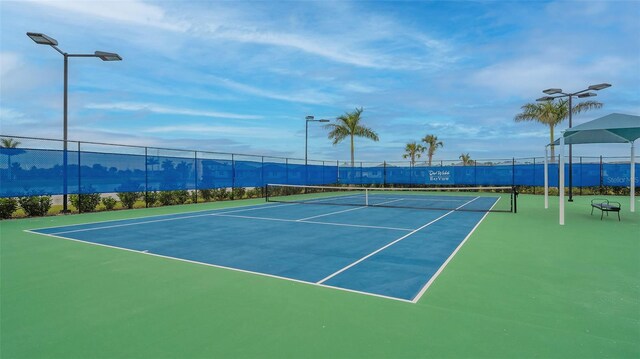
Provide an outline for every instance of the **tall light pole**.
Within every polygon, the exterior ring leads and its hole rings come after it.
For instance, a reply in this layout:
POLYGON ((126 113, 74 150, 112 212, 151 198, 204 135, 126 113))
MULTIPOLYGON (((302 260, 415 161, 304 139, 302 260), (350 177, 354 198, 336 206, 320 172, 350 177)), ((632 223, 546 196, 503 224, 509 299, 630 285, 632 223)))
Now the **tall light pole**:
POLYGON ((330 122, 330 120, 326 119, 322 119, 316 120, 315 121, 314 116, 310 115, 305 117, 306 122, 305 123, 305 176, 306 176, 305 180, 305 184, 307 184, 308 178, 308 169, 307 165, 308 159, 308 126, 309 122, 330 122))
MULTIPOLYGON (((566 93, 561 90, 563 89, 553 88, 543 90, 544 93, 548 95, 556 95, 554 96, 547 96, 537 99, 537 101, 552 101, 559 98, 568 98, 569 129, 572 127, 572 97, 582 98, 598 96, 593 92, 587 92, 590 91, 598 91, 612 86, 611 84, 605 83, 600 84, 592 85, 583 90, 571 93, 566 93)), ((569 183, 569 202, 573 202, 572 193, 572 154, 572 145, 569 143, 569 177, 568 175, 569 183)))
POLYGON ((67 157, 68 139, 68 57, 97 57, 104 61, 121 61, 122 59, 118 54, 100 51, 95 51, 94 54, 71 54, 64 52, 57 47, 58 43, 56 40, 44 34, 40 33, 27 32, 27 36, 38 44, 50 46, 64 57, 64 77, 63 114, 63 213, 68 213, 67 196, 68 192, 67 179, 67 169, 68 161, 67 157))

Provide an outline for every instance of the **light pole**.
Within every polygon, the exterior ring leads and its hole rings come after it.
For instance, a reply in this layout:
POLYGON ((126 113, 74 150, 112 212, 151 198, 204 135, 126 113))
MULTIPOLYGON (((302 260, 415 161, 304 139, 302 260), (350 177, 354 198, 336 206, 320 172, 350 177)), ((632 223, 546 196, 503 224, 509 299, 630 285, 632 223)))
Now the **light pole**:
POLYGON ((40 33, 27 32, 27 36, 38 44, 50 46, 64 57, 64 78, 63 113, 63 213, 68 213, 67 196, 68 192, 67 185, 67 169, 68 159, 67 160, 68 137, 68 57, 97 57, 104 61, 120 61, 123 59, 118 55, 119 54, 99 51, 95 51, 94 54, 71 54, 64 52, 57 47, 58 43, 56 40, 44 34, 40 33))
MULTIPOLYGON (((548 95, 556 95, 554 96, 547 96, 537 99, 537 101, 552 101, 559 98, 568 98, 569 129, 572 127, 572 97, 582 98, 598 96, 593 92, 587 92, 590 91, 598 91, 612 86, 611 84, 605 83, 600 84, 592 85, 583 90, 571 93, 566 93, 561 90, 563 89, 555 88, 545 89, 543 92, 548 95)), ((568 175, 569 183, 569 202, 573 202, 572 193, 572 156, 572 145, 569 143, 569 177, 568 175)))
POLYGON ((315 121, 314 116, 310 115, 305 117, 306 122, 305 123, 305 173, 306 177, 305 180, 305 184, 307 184, 308 180, 308 169, 307 165, 308 159, 308 123, 311 122, 330 122, 330 120, 326 119, 322 119, 316 120, 315 121))

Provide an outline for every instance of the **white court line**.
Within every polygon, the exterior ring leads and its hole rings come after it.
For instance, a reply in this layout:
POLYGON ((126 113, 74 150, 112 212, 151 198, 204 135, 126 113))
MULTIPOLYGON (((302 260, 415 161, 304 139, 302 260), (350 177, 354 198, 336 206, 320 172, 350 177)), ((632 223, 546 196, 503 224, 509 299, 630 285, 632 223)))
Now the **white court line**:
MULTIPOLYGON (((160 214, 130 218, 101 221, 88 222, 79 224, 71 224, 55 226, 48 227, 44 227, 29 229, 32 231, 57 228, 77 226, 94 224, 99 223, 109 223, 114 222, 129 221, 141 219, 155 218, 159 217, 176 216, 176 215, 193 213, 210 212, 222 211, 228 209, 237 208, 271 206, 265 203, 261 204, 254 204, 219 208, 208 209, 193 211, 189 211, 180 213, 166 214, 160 214)), ((139 209, 145 209, 144 207, 139 209)))
POLYGON ((458 209, 476 200, 481 197, 477 197, 475 198, 435 219, 422 226, 403 236, 374 251, 352 263, 335 272, 316 283, 320 284, 347 270, 370 257, 393 245, 414 234, 421 230, 445 217, 454 212, 458 209))
POLYGON ((287 219, 264 217, 245 216, 237 215, 215 214, 211 214, 211 216, 227 217, 236 218, 252 219, 273 221, 286 222, 303 223, 316 224, 336 226, 357 227, 362 228, 383 229, 403 231, 412 231, 412 229, 392 227, 376 226, 365 225, 351 224, 340 223, 326 222, 306 221, 287 219))
POLYGON ((157 254, 146 251, 142 251, 120 247, 104 244, 97 243, 44 233, 34 232, 31 230, 23 230, 26 232, 38 235, 40 235, 77 242, 131 252, 146 255, 183 262, 212 267, 223 269, 265 277, 274 278, 293 282, 326 288, 334 289, 346 292, 361 294, 381 298, 394 300, 414 304, 414 302, 406 299, 393 297, 389 296, 361 291, 321 284, 270 274, 235 268, 226 266, 207 263, 157 254))
POLYGON ((417 303, 418 301, 426 291, 440 274, 456 254, 460 250, 464 244, 483 221, 489 213, 489 212, 499 201, 500 197, 497 199, 491 207, 478 222, 468 234, 464 239, 456 248, 447 259, 440 267, 432 276, 419 292, 412 300, 413 303, 417 303))
MULTIPOLYGON (((367 206, 363 206, 359 207, 345 210, 337 211, 319 215, 309 217, 300 219, 296 220, 298 221, 305 221, 309 219, 317 218, 336 214, 341 213, 363 209, 369 207, 367 206)), ((394 199, 396 200, 392 200, 373 205, 369 206, 374 206, 389 203, 399 201, 403 199, 394 199)))
MULTIPOLYGON (((51 234, 60 234, 80 232, 120 227, 152 223, 185 219, 215 215, 215 213, 205 213, 207 214, 202 214, 169 218, 131 223, 117 224, 115 225, 86 228, 57 232, 51 234)), ((290 206, 295 204, 283 204, 281 205, 269 206, 253 208, 249 208, 237 210, 233 210, 220 213, 220 214, 229 213, 234 213, 239 212, 256 210, 286 206, 290 206)), ((75 225, 71 225, 70 227, 75 225)))

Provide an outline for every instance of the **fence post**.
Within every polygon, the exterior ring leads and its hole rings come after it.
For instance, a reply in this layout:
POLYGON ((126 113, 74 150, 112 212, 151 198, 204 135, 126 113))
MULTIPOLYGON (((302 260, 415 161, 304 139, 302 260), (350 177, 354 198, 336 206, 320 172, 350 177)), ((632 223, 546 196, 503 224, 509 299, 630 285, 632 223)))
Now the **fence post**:
MULTIPOLYGON (((264 177, 264 156, 261 156, 261 179, 260 184, 261 188, 265 188, 266 185, 264 177)), ((263 197, 266 195, 266 191, 265 190, 262 194, 262 198, 263 197)))
POLYGON ((322 161, 322 185, 326 185, 325 178, 325 161, 322 161))
POLYGON ((363 166, 361 161, 360 164, 360 180, 361 188, 364 184, 363 177, 363 166))
POLYGON ((82 192, 81 181, 81 143, 82 142, 78 141, 77 146, 78 156, 77 154, 78 160, 78 213, 82 213, 81 208, 82 197, 81 196, 82 192))
POLYGON ((537 158, 533 157, 533 193, 535 196, 536 192, 536 159, 537 158))
POLYGON ((476 187, 478 186, 477 181, 477 161, 474 161, 474 186, 476 187))
POLYGON ((231 200, 234 200, 234 196, 235 180, 235 163, 234 154, 231 154, 232 161, 231 159, 232 165, 232 176, 231 193, 231 200))
POLYGON ((288 162, 288 158, 285 158, 285 184, 289 184, 289 173, 288 162))
POLYGON ((336 160, 336 172, 337 170, 336 176, 337 182, 339 185, 340 181, 340 177, 339 164, 339 160, 336 160))
POLYGON ((580 166, 579 179, 580 183, 579 190, 579 195, 582 196, 583 179, 582 176, 583 169, 582 164, 582 156, 580 156, 580 160, 579 162, 580 166))
POLYGON ((386 161, 383 161, 383 187, 387 188, 387 176, 386 165, 386 161))
POLYGON ((603 158, 601 154, 600 156, 600 171, 599 175, 600 191, 600 195, 603 195, 603 158))
POLYGON ((145 208, 148 208, 148 147, 145 146, 145 208))
POLYGON ((197 205, 198 201, 198 164, 197 151, 194 151, 194 176, 195 198, 195 202, 197 205))
POLYGON ((515 187, 515 159, 513 156, 512 161, 512 186, 515 187))

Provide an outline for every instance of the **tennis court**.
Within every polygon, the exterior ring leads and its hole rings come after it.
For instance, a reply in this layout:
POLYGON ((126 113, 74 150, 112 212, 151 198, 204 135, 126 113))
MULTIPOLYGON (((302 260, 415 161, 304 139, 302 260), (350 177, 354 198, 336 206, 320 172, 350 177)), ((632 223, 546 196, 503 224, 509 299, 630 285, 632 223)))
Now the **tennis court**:
POLYGON ((471 191, 436 194, 430 191, 393 191, 301 186, 274 186, 270 192, 278 190, 280 195, 269 199, 274 202, 227 210, 214 210, 30 230, 39 234, 139 252, 146 254, 193 262, 355 292, 411 302, 417 301, 449 260, 484 218, 489 210, 494 210, 503 199, 497 193, 480 195, 471 191), (416 210, 417 204, 425 208, 440 208, 446 205, 446 209, 416 210))

